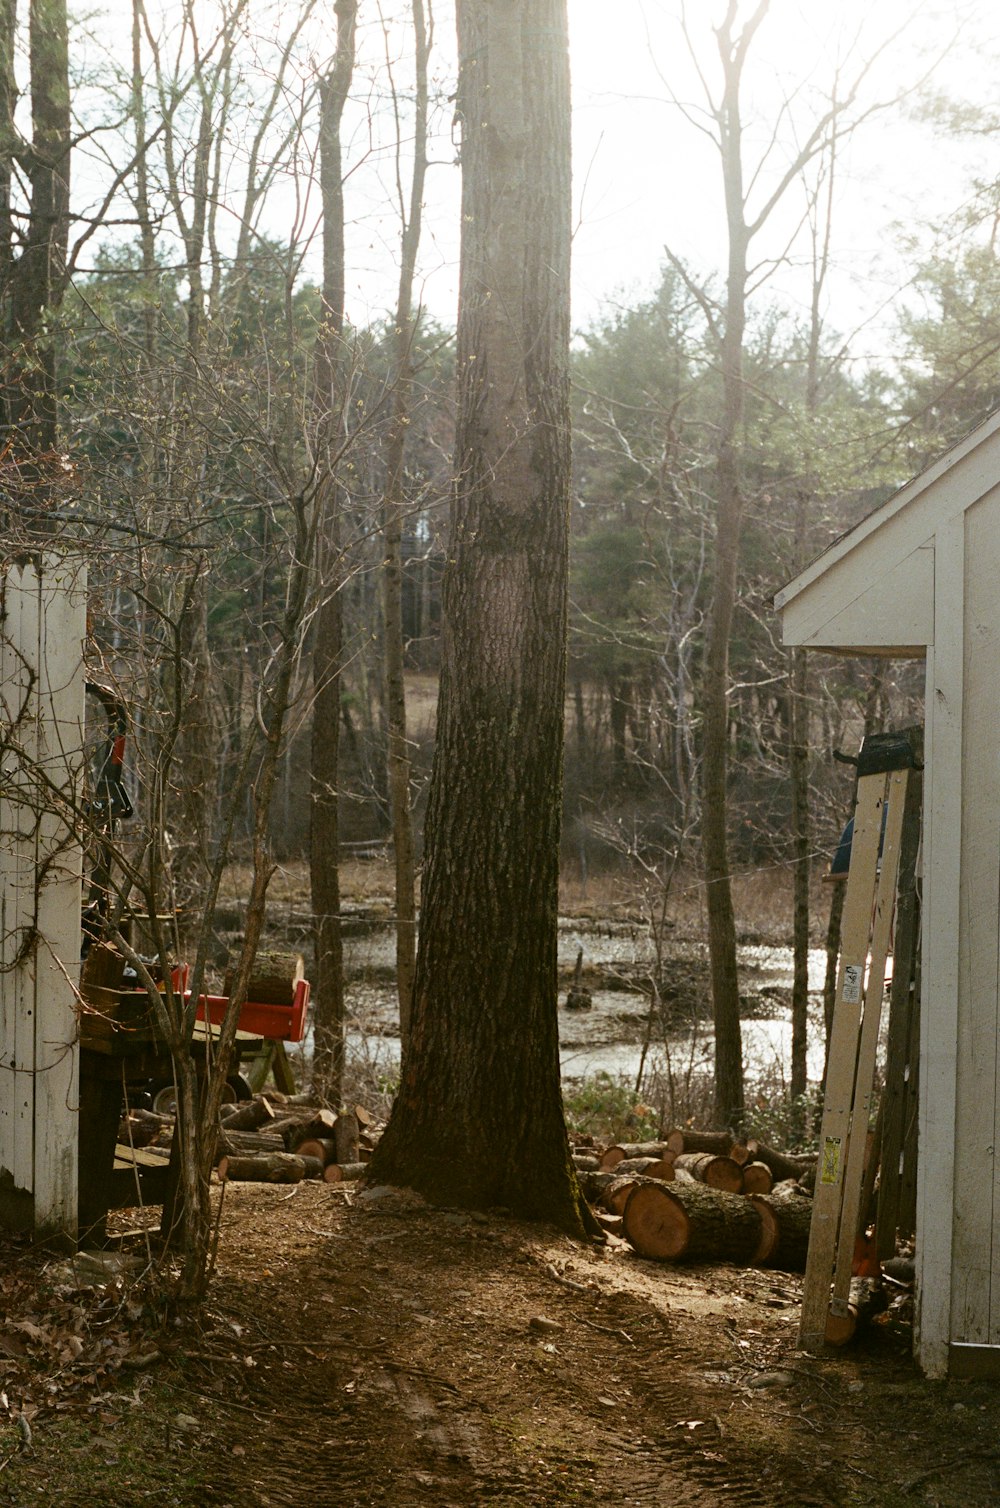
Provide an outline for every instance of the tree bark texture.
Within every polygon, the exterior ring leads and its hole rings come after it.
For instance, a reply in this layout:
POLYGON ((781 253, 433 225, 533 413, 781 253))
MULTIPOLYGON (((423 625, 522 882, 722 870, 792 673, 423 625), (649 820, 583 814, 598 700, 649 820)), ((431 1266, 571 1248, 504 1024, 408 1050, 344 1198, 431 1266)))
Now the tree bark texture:
POLYGON ((746 319, 747 262, 750 233, 745 219, 740 82, 748 38, 732 39, 733 6, 717 35, 724 76, 724 93, 717 113, 728 235, 728 260, 725 315, 720 352, 722 400, 716 456, 716 518, 713 589, 708 618, 702 686, 702 840, 715 1036, 715 1116, 719 1125, 740 1126, 744 1111, 742 1054, 735 927, 728 850, 729 648, 736 595, 744 506, 741 471, 741 437, 745 404, 743 359, 746 319))
POLYGON ((687 1183, 661 1184, 646 1182, 638 1185, 629 1197, 624 1210, 623 1233, 639 1255, 661 1260, 728 1261, 749 1265, 755 1262, 761 1246, 761 1216, 750 1201, 742 1196, 687 1183))
MULTIPOLYGON (((798 648, 791 651, 791 671, 789 681, 789 761, 792 801, 792 832, 794 848, 793 895, 793 968, 791 1066, 790 1087, 793 1101, 805 1094, 807 1086, 808 1014, 808 958, 810 935, 811 830, 809 807, 808 771, 808 708, 806 699, 807 677, 806 650, 798 648)), ((802 1116, 798 1111, 796 1129, 803 1131, 802 1116)))
POLYGON ((394 336, 394 383, 392 421, 387 446, 385 495, 383 513, 384 552, 383 593, 385 656, 385 702, 388 734, 387 781, 392 818, 395 869, 396 971, 402 1049, 404 1056, 408 1042, 415 970, 416 934, 415 858, 410 789, 410 748, 407 736, 404 665, 402 532, 406 504, 404 468, 407 430, 411 419, 413 376, 412 348, 420 316, 413 311, 413 287, 421 230, 423 197, 427 163, 428 55, 430 42, 422 0, 413 0, 416 89, 414 117, 413 165, 408 212, 400 205, 404 219, 400 251, 400 274, 394 336))
POLYGON ((317 577, 320 600, 317 608, 313 654, 313 711, 311 753, 311 793, 310 871, 315 960, 313 1090, 334 1103, 340 1099, 344 1060, 343 954, 340 909, 339 858, 339 756, 342 636, 339 488, 332 469, 343 427, 345 364, 343 345, 345 294, 344 212, 341 121, 354 68, 356 0, 338 0, 334 8, 338 25, 336 55, 321 91, 321 188, 323 211, 323 321, 318 341, 316 365, 317 445, 316 451, 318 528, 317 577))
POLYGON ((420 935, 410 1044, 392 1117, 371 1164, 371 1179, 405 1183, 438 1200, 475 1207, 503 1204, 528 1217, 544 1217, 578 1232, 590 1218, 575 1181, 562 1113, 557 1027, 556 935, 565 658, 569 481, 568 290, 570 226, 569 97, 565 0, 459 0, 459 118, 462 130, 463 222, 458 350, 458 409, 449 559, 444 582, 442 664, 436 752, 429 797, 420 935))
POLYGON ((69 214, 69 183, 71 137, 67 10, 65 0, 30 0, 29 17, 31 143, 20 141, 13 117, 16 89, 13 67, 16 6, 5 0, 0 17, 0 226, 4 264, 5 330, 11 361, 4 378, 6 422, 19 430, 17 444, 42 457, 55 449, 57 412, 54 345, 46 330, 45 311, 59 305, 65 285, 69 214), (16 161, 27 181, 29 204, 18 256, 14 257, 16 236, 10 212, 16 161))

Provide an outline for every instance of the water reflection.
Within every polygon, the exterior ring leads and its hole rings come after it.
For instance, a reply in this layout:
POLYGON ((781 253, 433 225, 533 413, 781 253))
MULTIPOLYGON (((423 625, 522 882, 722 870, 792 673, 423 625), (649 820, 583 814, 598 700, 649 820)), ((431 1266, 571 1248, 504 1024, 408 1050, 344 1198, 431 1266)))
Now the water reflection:
MULTIPOLYGON (((669 1055, 682 1062, 711 1068, 712 1046, 705 945, 696 941, 672 940, 663 978, 669 987, 672 971, 683 979, 682 1005, 666 1023, 655 1020, 650 1030, 648 994, 640 990, 654 957, 647 932, 637 924, 613 923, 595 929, 563 920, 559 935, 559 962, 563 974, 573 966, 581 947, 594 1002, 591 1010, 569 1011, 564 1008, 565 984, 560 993, 560 1058, 564 1078, 581 1078, 602 1072, 635 1080, 646 1042, 647 1059, 669 1055)), ((395 1078, 399 1063, 398 1013, 393 985, 394 939, 390 928, 382 926, 345 939, 346 1000, 352 1023, 348 1033, 348 1052, 379 1076, 395 1078)), ((741 989, 746 1015, 742 1027, 745 1070, 749 1079, 788 1077, 791 1051, 790 995, 792 980, 791 949, 756 943, 739 949, 741 989)), ((809 955, 809 985, 815 1018, 825 970, 825 952, 814 948, 809 955)), ((822 1074, 823 1043, 819 1021, 814 1019, 810 1032, 808 1075, 815 1080, 822 1074)))

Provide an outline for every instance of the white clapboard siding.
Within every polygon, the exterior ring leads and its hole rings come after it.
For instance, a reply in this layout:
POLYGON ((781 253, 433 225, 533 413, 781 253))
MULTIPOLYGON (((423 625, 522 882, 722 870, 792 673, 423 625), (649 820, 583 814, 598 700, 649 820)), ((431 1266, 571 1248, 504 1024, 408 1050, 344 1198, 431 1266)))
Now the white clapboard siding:
POLYGON ((76 1231, 78 1121, 78 1063, 76 989, 79 978, 81 866, 76 817, 83 758, 85 584, 79 565, 52 556, 9 569, 3 581, 4 612, 0 648, 0 717, 3 733, 2 782, 0 786, 0 871, 3 969, 0 973, 0 1188, 13 1192, 13 1202, 0 1208, 39 1236, 76 1231))
POLYGON ((926 653, 920 1104, 917 1225, 916 1351, 929 1375, 1000 1375, 1000 1020, 1000 592, 1000 414, 995 415, 836 543, 777 596, 785 642, 839 650, 926 653))

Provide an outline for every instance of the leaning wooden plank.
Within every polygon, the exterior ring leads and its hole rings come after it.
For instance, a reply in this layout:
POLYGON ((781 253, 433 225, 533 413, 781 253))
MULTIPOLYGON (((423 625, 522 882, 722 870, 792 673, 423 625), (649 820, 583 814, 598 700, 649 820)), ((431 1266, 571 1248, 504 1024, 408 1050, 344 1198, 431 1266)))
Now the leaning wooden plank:
POLYGON ((837 1315, 845 1313, 849 1303, 853 1259, 858 1233, 871 1107, 879 1037, 883 1011, 886 966, 891 940, 903 823, 910 772, 907 768, 889 775, 887 796, 888 806, 874 916, 869 970, 858 1049, 852 1116, 843 1185, 843 1197, 830 1310, 837 1315))
POLYGON ((878 1253, 882 1259, 894 1256, 900 1213, 903 1153, 906 1137, 908 1086, 916 1076, 917 1064, 910 1056, 912 1018, 920 1007, 916 990, 919 925, 919 900, 916 877, 916 865, 919 848, 922 787, 921 771, 913 770, 908 788, 901 848, 893 948, 893 977, 891 987, 883 1101, 883 1130, 876 1226, 878 1253))
POLYGON ((844 905, 841 954, 828 1057, 826 1092, 808 1257, 804 1282, 799 1342, 804 1349, 820 1349, 824 1344, 843 1188, 844 1157, 849 1134, 864 980, 868 951, 886 781, 885 774, 870 774, 859 778, 855 809, 851 860, 844 905))
POLYGON ((663 1260, 755 1262, 762 1243, 761 1216, 750 1200, 694 1183, 678 1182, 670 1184, 643 1181, 631 1192, 623 1212, 623 1234, 640 1255, 663 1260))

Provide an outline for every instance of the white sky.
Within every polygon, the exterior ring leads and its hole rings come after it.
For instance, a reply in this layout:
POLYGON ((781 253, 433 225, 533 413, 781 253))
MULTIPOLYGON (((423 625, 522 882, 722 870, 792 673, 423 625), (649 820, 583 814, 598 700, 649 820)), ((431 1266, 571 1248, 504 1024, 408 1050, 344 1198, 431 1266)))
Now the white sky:
MULTIPOLYGON (((697 109, 705 99, 679 29, 680 0, 569 0, 574 91, 574 323, 580 329, 619 299, 633 299, 653 291, 666 244, 702 275, 721 269, 725 253, 719 167, 711 146, 669 96, 697 109)), ((892 37, 862 94, 866 102, 889 99, 933 67, 933 82, 961 97, 989 103, 993 97, 1000 24, 987 0, 953 0, 949 5, 909 0, 774 0, 755 41, 748 70, 747 161, 754 160, 770 137, 784 100, 790 102, 759 185, 764 192, 819 107, 839 58, 844 80, 853 80, 860 65, 892 37)), ((860 132, 840 157, 833 237, 835 270, 828 292, 828 314, 842 333, 869 321, 858 348, 875 355, 913 261, 900 252, 898 227, 950 215, 966 196, 971 173, 982 163, 989 170, 988 143, 945 143, 898 111, 887 111, 860 132)), ((391 21, 384 39, 376 0, 360 0, 360 59, 353 109, 351 152, 357 162, 381 128, 384 148, 358 166, 347 182, 349 314, 358 322, 388 310, 394 301, 398 226, 388 202, 393 183, 389 123, 377 125, 384 81, 368 85, 387 49, 398 54, 398 78, 405 84, 408 29, 391 21)), ((454 320, 457 285, 459 177, 449 136, 454 70, 452 0, 436 0, 437 44, 433 70, 441 98, 427 194, 422 262, 426 305, 444 322, 454 320)), ((106 0, 87 61, 128 63, 130 0, 106 0)), ((724 12, 724 0, 688 0, 691 39, 710 85, 718 80, 711 26, 724 12)), ((781 253, 801 214, 802 194, 793 188, 759 249, 767 257, 781 253)), ((772 280, 775 293, 793 301, 804 294, 800 248, 772 280)), ((270 227, 276 234, 286 233, 293 199, 276 192, 269 208, 270 227)), ((321 65, 332 44, 332 5, 315 32, 315 62, 321 65)), ((198 0, 210 25, 211 0, 198 0)), ((80 167, 75 182, 86 184, 87 167, 80 167)))
MULTIPOLYGON (((620 285, 627 295, 650 288, 666 245, 700 271, 720 269, 725 253, 720 171, 713 147, 668 99, 671 88, 682 102, 698 107, 705 101, 676 20, 683 7, 671 0, 621 0, 615 8, 615 38, 609 42, 603 0, 570 0, 575 94, 575 174, 580 227, 575 245, 574 304, 576 323, 586 323, 620 285)), ((838 57, 844 80, 854 80, 861 64, 897 33, 875 66, 863 96, 867 102, 890 99, 930 71, 932 84, 987 103, 994 97, 995 24, 988 6, 972 5, 964 37, 957 22, 961 7, 860 0, 775 0, 755 40, 747 75, 751 99, 746 162, 757 161, 784 99, 796 94, 763 182, 772 184, 787 160, 795 122, 800 140, 827 90, 838 57)), ((862 130, 841 156, 833 221, 834 276, 828 301, 834 322, 846 332, 897 295, 907 270, 893 226, 950 214, 965 197, 967 174, 984 154, 981 148, 938 141, 929 129, 893 110, 881 114, 862 130)), ((723 4, 690 0, 690 33, 710 86, 719 78, 709 23, 723 14, 723 4)), ((792 188, 763 251, 777 255, 801 213, 802 195, 792 188)), ((803 281, 790 266, 775 276, 774 288, 792 299, 805 291, 803 281)))

